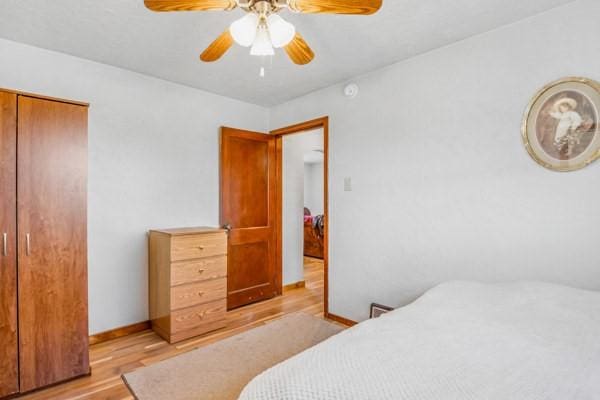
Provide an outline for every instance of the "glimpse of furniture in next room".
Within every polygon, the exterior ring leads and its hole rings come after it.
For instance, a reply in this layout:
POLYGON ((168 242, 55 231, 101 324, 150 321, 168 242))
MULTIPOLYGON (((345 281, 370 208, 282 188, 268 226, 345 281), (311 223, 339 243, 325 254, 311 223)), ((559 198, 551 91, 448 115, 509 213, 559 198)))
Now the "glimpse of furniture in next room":
POLYGON ((158 230, 150 230, 149 245, 149 259, 150 315, 153 329, 162 337, 170 343, 176 342, 222 328, 226 325, 225 319, 227 307, 227 235, 226 230, 200 227, 158 230))
POLYGON ((312 216, 309 209, 305 207, 304 224, 304 255, 310 257, 322 259, 324 258, 324 248, 323 219, 323 215, 312 216))
POLYGON ((90 370, 88 357, 87 258, 87 105, 78 103, 0 89, 0 398, 30 391, 88 374, 90 370))

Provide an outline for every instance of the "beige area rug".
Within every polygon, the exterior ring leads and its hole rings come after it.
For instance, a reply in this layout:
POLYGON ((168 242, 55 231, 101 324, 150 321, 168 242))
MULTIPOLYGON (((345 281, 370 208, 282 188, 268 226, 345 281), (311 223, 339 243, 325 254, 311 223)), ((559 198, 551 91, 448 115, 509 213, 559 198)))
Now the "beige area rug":
POLYGON ((294 313, 265 325, 165 361, 123 375, 123 379, 138 400, 236 400, 243 389, 255 376, 275 365, 311 347, 340 332, 343 328, 322 319, 303 313, 294 313))

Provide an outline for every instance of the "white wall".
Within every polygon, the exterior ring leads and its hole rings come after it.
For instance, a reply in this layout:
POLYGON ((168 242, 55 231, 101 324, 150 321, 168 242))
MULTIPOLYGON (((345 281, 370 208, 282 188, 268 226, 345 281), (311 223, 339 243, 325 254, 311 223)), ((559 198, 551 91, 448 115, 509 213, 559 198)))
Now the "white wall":
POLYGON ((575 173, 555 173, 540 167, 527 154, 520 140, 520 125, 524 109, 537 90, 549 82, 565 76, 582 75, 600 80, 600 54, 598 50, 600 3, 596 0, 581 0, 521 22, 464 41, 356 79, 361 94, 354 101, 344 98, 341 85, 322 90, 271 109, 271 129, 326 115, 330 115, 330 312, 357 320, 367 318, 369 302, 375 301, 396 306, 406 304, 433 286, 446 280, 471 279, 486 281, 543 280, 600 290, 600 210, 600 162, 575 173), (353 178, 353 192, 343 192, 343 177, 353 178))
POLYGON ((218 133, 221 125, 266 131, 268 121, 268 109, 248 104, 108 66, 0 39, 0 87, 9 88, 52 96, 90 102, 89 123, 89 292, 90 332, 95 333, 148 319, 147 302, 147 229, 154 228, 218 224, 218 133))
POLYGON ((324 212, 324 163, 320 162, 318 163, 305 163, 304 168, 304 203, 311 211, 311 215, 322 215, 324 212))
POLYGON ((319 129, 283 137, 283 198, 283 231, 282 235, 283 271, 283 284, 287 285, 304 280, 304 267, 303 263, 304 243, 303 213, 305 204, 305 195, 304 190, 305 186, 304 161, 305 157, 316 148, 323 148, 323 130, 319 129))

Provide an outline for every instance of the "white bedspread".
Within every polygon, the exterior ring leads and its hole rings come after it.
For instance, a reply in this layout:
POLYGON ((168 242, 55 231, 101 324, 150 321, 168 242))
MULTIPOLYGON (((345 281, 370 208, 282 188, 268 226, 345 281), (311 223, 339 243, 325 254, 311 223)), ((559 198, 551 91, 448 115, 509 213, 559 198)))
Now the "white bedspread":
POLYGON ((255 378, 243 391, 239 400, 470 400, 583 400, 600 399, 600 293, 541 283, 523 283, 490 285, 468 282, 450 282, 432 289, 414 303, 377 319, 364 322, 274 367, 255 378))

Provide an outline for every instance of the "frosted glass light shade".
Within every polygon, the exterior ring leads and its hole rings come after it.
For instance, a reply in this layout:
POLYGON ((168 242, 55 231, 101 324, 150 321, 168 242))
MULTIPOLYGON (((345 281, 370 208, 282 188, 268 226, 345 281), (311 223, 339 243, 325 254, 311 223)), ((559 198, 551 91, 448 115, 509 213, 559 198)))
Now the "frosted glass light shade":
POLYGON ((230 32, 233 38, 236 43, 242 46, 247 47, 251 46, 254 42, 257 34, 257 29, 259 21, 258 16, 253 13, 249 13, 240 19, 233 22, 230 27, 230 32))
POLYGON ((294 25, 284 20, 283 18, 276 14, 271 14, 267 19, 267 24, 269 31, 271 39, 272 44, 275 48, 279 48, 284 47, 290 43, 294 39, 296 32, 294 25))
POLYGON ((251 49, 250 54, 254 56, 265 56, 274 55, 274 51, 269 34, 265 26, 261 26, 258 30, 256 37, 251 49))

